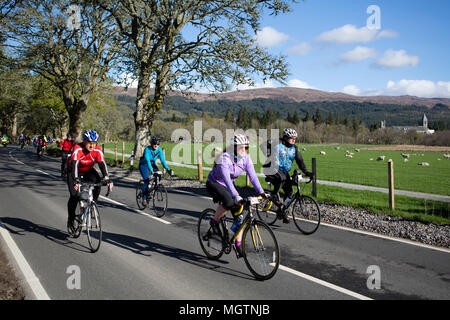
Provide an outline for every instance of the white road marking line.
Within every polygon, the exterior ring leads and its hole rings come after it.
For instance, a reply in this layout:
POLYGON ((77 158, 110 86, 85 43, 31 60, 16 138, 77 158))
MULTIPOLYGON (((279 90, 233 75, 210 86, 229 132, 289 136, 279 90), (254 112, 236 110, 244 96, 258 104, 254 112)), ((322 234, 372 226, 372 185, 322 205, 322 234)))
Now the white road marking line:
POLYGON ((290 273, 316 283, 334 290, 345 294, 353 297, 360 300, 373 300, 373 299, 357 293, 322 280, 311 276, 301 272, 295 270, 282 265, 279 265, 279 269, 283 270, 290 273))
POLYGON ((37 171, 46 175, 47 175, 56 179, 57 177, 51 174, 45 172, 39 169, 36 169, 36 171, 37 171))
POLYGON ((137 213, 151 218, 168 225, 172 223, 163 219, 156 217, 141 211, 129 206, 116 201, 106 197, 102 196, 99 197, 103 199, 103 200, 122 206, 132 211, 137 213))
POLYGON ((6 228, 0 220, 0 233, 5 241, 7 246, 10 250, 26 281, 30 287, 36 299, 41 300, 50 300, 50 298, 33 271, 20 250, 6 228))

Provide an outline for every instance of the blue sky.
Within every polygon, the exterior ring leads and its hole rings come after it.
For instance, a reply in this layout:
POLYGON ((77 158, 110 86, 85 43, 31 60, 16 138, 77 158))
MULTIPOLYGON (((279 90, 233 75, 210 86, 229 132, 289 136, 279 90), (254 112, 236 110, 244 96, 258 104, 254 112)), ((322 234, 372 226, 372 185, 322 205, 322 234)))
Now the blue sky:
MULTIPOLYGON (((427 97, 450 97, 450 24, 448 16, 450 12, 450 1, 444 0, 417 1, 405 0, 352 0, 306 0, 292 5, 292 12, 276 16, 264 15, 257 38, 258 43, 274 54, 286 54, 289 68, 288 86, 293 86, 330 91, 338 91, 358 95, 401 95, 406 94, 427 97), (367 21, 375 12, 367 13, 367 8, 371 5, 378 6, 380 14, 380 29, 368 30, 367 21)), ((256 79, 257 83, 256 87, 278 87, 283 85, 276 82, 261 83, 256 79)))

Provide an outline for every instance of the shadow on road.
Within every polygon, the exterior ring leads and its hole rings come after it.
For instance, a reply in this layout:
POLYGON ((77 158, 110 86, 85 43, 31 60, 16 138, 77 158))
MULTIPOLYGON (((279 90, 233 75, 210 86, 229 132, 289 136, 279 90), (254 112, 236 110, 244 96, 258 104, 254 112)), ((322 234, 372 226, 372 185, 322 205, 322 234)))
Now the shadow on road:
POLYGON ((180 248, 178 248, 136 237, 128 235, 108 232, 103 232, 102 241, 130 251, 139 255, 150 256, 155 253, 158 253, 203 268, 224 274, 251 280, 255 279, 251 275, 223 266, 229 262, 225 261, 210 261, 205 256, 180 248))
POLYGON ((72 241, 69 238, 68 233, 62 231, 48 226, 39 225, 27 220, 19 218, 4 217, 0 217, 0 221, 1 221, 5 229, 9 231, 12 235, 27 236, 27 233, 34 233, 40 235, 49 240, 63 246, 68 247, 75 250, 83 252, 92 252, 88 247, 72 241))

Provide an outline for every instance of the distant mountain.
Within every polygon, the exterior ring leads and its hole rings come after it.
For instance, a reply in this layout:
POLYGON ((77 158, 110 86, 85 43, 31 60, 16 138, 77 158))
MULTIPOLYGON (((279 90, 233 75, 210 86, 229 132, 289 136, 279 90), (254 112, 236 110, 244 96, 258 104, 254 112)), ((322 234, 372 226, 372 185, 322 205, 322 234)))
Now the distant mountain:
MULTIPOLYGON (((286 87, 270 88, 252 89, 222 93, 211 94, 195 93, 183 93, 179 91, 170 91, 168 96, 180 96, 198 102, 212 101, 216 100, 237 101, 259 99, 268 99, 288 103, 297 102, 341 101, 368 102, 383 104, 408 105, 425 106, 430 109, 437 104, 444 104, 450 108, 450 99, 446 98, 424 98, 406 95, 402 96, 355 96, 337 92, 329 92, 311 89, 306 89, 286 87)), ((126 90, 122 87, 116 87, 112 95, 124 95, 136 97, 137 89, 133 88, 126 90)))
MULTIPOLYGON (((383 96, 361 97, 340 93, 327 92, 309 89, 289 88, 264 88, 214 94, 184 93, 177 91, 171 91, 165 100, 164 105, 158 114, 159 119, 169 120, 173 117, 182 120, 190 113, 199 116, 205 112, 223 119, 228 108, 235 118, 243 106, 255 117, 260 117, 264 113, 270 110, 274 111, 278 118, 286 119, 288 115, 296 113, 302 120, 308 113, 310 118, 319 110, 323 119, 330 115, 341 121, 347 118, 351 120, 356 117, 358 121, 362 121, 368 126, 379 125, 381 121, 386 121, 386 126, 414 126, 421 125, 423 114, 427 115, 430 126, 450 129, 450 99, 440 98, 422 98, 410 96, 383 96)), ((112 93, 121 112, 130 116, 135 110, 136 88, 126 89, 117 86, 112 93)))

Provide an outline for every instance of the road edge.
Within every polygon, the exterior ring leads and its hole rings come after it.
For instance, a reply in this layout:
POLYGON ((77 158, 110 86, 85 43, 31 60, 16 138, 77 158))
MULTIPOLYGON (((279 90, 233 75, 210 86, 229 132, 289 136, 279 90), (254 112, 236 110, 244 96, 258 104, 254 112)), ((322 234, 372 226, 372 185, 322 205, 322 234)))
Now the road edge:
POLYGON ((10 264, 25 295, 25 300, 50 300, 50 298, 20 250, 0 218, 0 245, 4 252, 9 264, 10 264))

